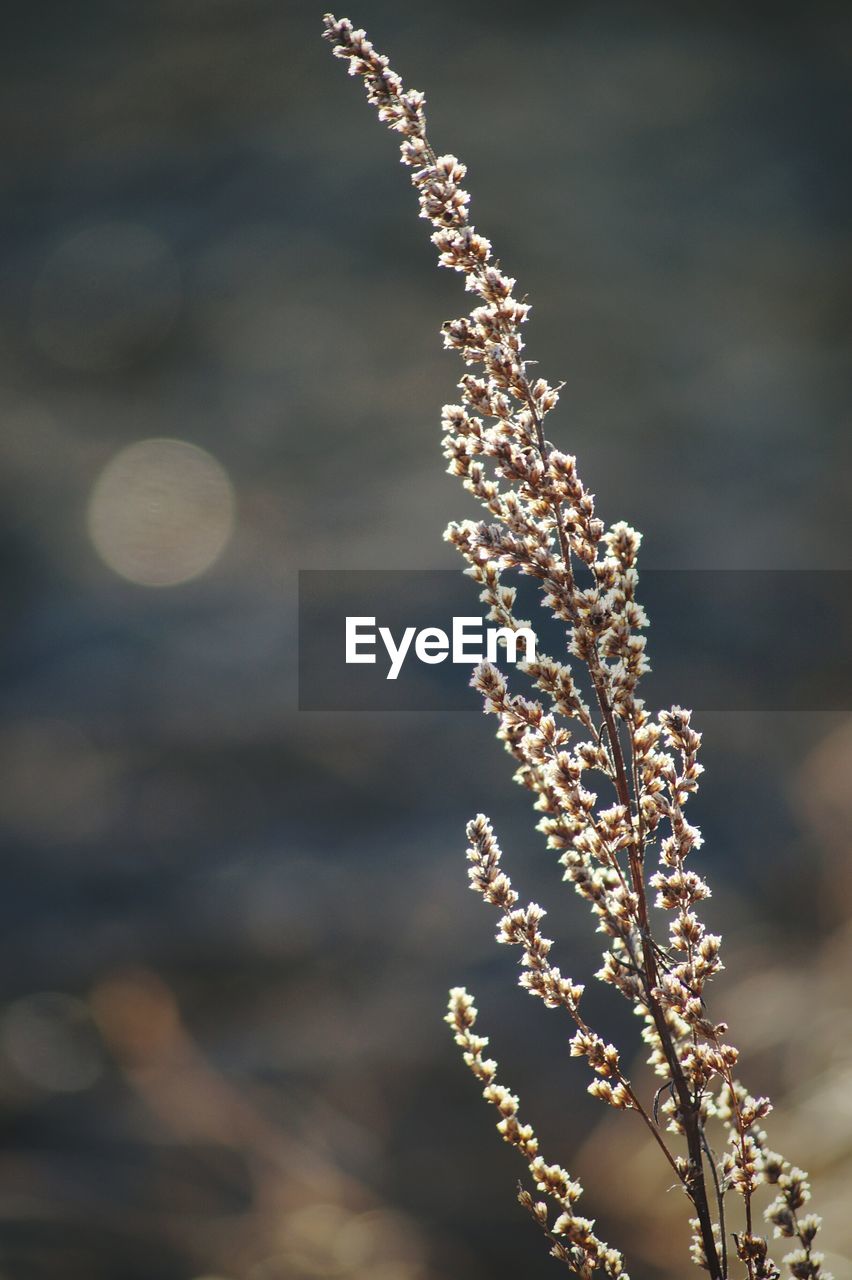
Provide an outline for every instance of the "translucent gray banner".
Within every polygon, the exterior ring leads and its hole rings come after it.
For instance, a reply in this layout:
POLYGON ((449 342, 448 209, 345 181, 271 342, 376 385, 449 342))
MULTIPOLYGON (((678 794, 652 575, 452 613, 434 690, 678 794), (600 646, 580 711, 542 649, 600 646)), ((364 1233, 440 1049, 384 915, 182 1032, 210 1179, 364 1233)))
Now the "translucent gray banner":
MULTIPOLYGON (((650 708, 679 703, 697 710, 852 711, 852 571, 718 570, 647 570, 640 572, 639 596, 652 622, 646 634, 652 670, 643 680, 641 691, 650 708)), ((453 619, 471 619, 464 627, 465 653, 477 653, 477 617, 487 626, 475 583, 457 571, 390 570, 386 571, 310 570, 299 573, 299 708, 307 711, 480 710, 480 698, 468 685, 475 658, 452 662, 453 619), (448 651, 443 659, 439 631, 446 632, 448 651), (347 663, 347 625, 352 659, 347 663)), ((520 578, 517 614, 532 621, 540 649, 559 659, 566 654, 565 630, 539 606, 536 583, 520 578)), ((528 683, 519 673, 512 685, 519 692, 528 692, 528 683)))

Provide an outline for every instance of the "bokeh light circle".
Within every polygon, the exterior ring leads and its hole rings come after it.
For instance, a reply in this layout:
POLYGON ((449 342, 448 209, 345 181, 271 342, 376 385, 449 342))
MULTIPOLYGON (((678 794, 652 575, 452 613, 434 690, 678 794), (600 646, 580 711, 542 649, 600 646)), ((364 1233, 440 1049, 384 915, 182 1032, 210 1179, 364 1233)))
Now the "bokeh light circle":
POLYGON ((177 439, 155 438, 139 441, 121 450, 104 467, 91 490, 87 515, 88 533, 100 558, 118 575, 138 585, 154 587, 176 586, 198 576, 214 565, 230 539, 234 522, 234 491, 228 475, 216 459, 199 447, 177 439))

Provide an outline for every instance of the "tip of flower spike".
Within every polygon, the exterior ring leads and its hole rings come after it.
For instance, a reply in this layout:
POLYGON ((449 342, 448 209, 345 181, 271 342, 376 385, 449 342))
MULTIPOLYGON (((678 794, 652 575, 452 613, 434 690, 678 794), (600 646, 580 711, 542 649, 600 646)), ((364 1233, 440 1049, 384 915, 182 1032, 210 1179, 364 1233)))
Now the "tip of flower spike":
MULTIPOLYGON (((448 1011, 443 1020, 458 1033, 470 1030, 475 1024, 478 1013, 473 998, 464 987, 454 987, 449 991, 448 1011)), ((483 1045, 487 1043, 484 1039, 483 1045)))

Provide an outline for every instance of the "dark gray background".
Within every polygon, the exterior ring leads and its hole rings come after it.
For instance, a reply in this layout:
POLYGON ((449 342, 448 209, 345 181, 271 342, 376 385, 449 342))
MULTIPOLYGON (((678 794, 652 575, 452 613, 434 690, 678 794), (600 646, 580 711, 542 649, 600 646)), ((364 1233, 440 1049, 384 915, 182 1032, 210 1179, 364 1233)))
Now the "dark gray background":
MULTIPOLYGON (((319 38, 321 8, 275 0, 89 1, 6 7, 2 59, 0 370, 3 883, 0 1037, 0 1270, 5 1280, 308 1280, 504 1280, 557 1273, 533 1227, 512 1202, 520 1165, 501 1142, 441 1023, 447 985, 465 982, 479 995, 494 1050, 551 1157, 588 1181, 586 1209, 622 1247, 640 1280, 682 1277, 685 1214, 639 1132, 586 1097, 584 1072, 567 1054, 568 1028, 513 988, 512 958, 492 945, 493 919, 465 888, 463 822, 480 808, 493 815, 522 892, 546 902, 564 970, 589 978, 598 943, 579 903, 566 893, 487 721, 476 716, 299 714, 296 709, 296 575, 299 568, 454 568, 442 526, 473 511, 440 459, 438 415, 461 370, 439 344, 438 326, 469 302, 455 277, 438 271, 394 144, 319 38), (237 495, 237 529, 221 560, 199 580, 163 591, 125 583, 98 559, 85 532, 88 497, 103 466, 127 443, 163 435, 196 443, 220 460, 237 495), (128 226, 155 236, 162 253, 143 271, 120 257, 128 226), (71 258, 62 248, 83 235, 99 270, 71 258)), ((568 379, 550 434, 577 456, 606 521, 624 518, 644 530, 643 564, 658 569, 842 569, 849 566, 849 11, 843 4, 461 3, 363 0, 353 12, 410 83, 427 91, 434 142, 468 161, 475 219, 534 304, 528 347, 551 380, 568 379)), ((835 1273, 849 1272, 852 1238, 843 1205, 852 1170, 849 819, 852 733, 841 714, 703 714, 707 775, 694 811, 708 838, 701 860, 716 889, 707 913, 729 944, 715 1012, 731 1021, 753 1089, 777 1094, 774 1140, 819 1176, 835 1273)), ((635 1022, 591 982, 589 1008, 607 1033, 630 1041, 635 1022)))

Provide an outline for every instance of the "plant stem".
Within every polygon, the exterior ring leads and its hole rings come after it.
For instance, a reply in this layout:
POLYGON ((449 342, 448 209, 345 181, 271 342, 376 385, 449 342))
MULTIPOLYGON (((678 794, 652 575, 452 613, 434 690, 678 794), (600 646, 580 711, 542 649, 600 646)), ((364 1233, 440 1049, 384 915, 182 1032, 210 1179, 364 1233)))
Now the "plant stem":
MULTIPOLYGON (((702 1129, 697 1103, 693 1098, 679 1061, 664 1013, 654 992, 659 984, 645 890, 642 854, 635 840, 628 851, 633 889, 637 899, 644 965, 643 983, 647 1001, 669 1068, 678 1103, 679 1115, 685 1131, 689 1161, 689 1172, 685 1185, 696 1212, 711 1280, 727 1280, 717 1250, 703 1166, 702 1129)), ((620 804, 630 813, 632 809, 630 790, 624 755, 597 654, 595 664, 589 663, 589 672, 603 721, 607 731, 614 768, 616 790, 620 804)), ((560 507, 557 503, 553 508, 559 543, 569 588, 574 586, 570 549, 560 507)), ((537 443, 542 462, 546 463, 547 451, 541 420, 528 384, 524 377, 524 397, 535 426, 537 443)), ((646 1115, 649 1126, 658 1138, 655 1127, 646 1115)), ((660 1137, 660 1144, 668 1155, 668 1150, 660 1137)))

